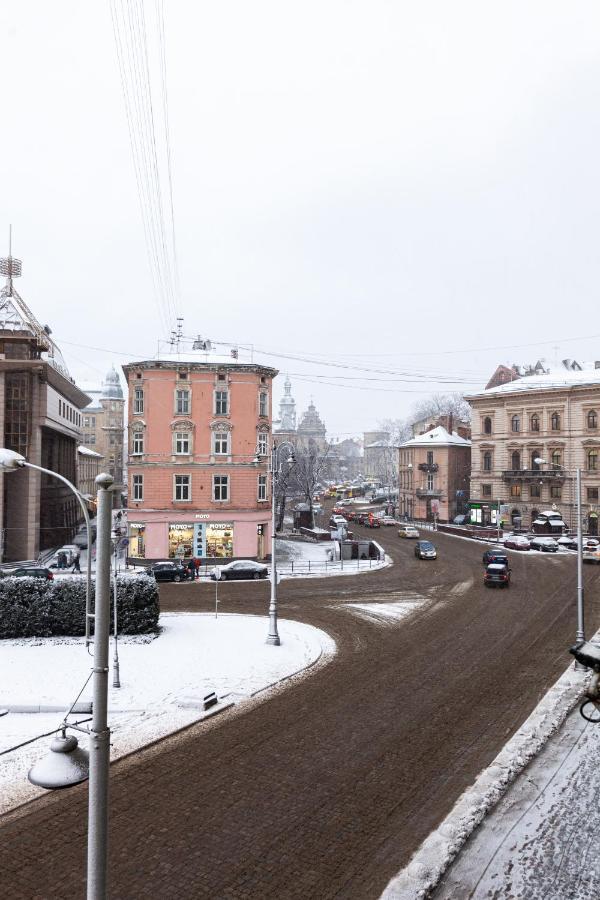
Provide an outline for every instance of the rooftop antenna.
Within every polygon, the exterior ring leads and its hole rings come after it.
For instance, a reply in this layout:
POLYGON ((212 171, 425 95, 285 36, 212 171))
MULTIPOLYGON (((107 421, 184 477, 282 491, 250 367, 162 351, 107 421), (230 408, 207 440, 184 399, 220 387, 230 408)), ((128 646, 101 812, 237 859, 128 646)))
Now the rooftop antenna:
POLYGON ((12 225, 9 225, 9 249, 8 258, 0 258, 0 274, 7 276, 7 295, 13 297, 13 286, 12 282, 13 278, 20 277, 22 273, 22 264, 21 260, 12 257, 12 225))

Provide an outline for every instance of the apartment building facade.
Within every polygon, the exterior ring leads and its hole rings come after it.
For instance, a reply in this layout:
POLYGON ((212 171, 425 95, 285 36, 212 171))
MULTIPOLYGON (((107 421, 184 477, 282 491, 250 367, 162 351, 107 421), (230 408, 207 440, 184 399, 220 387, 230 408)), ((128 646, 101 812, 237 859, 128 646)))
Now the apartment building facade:
POLYGON ((473 446, 470 491, 471 520, 480 524, 495 524, 498 506, 506 522, 530 528, 540 512, 550 511, 559 512, 570 531, 577 528, 576 471, 581 470, 583 527, 590 534, 598 534, 600 475, 600 363, 580 364, 572 360, 565 360, 552 370, 538 366, 535 373, 491 388, 467 398, 473 410, 472 435, 473 446))
POLYGON ((107 374, 99 391, 95 386, 86 390, 92 401, 84 410, 82 422, 82 441, 85 446, 99 454, 103 459, 103 470, 114 478, 113 497, 113 507, 121 507, 121 495, 125 488, 124 480, 125 398, 118 373, 113 367, 107 374))
POLYGON ((269 463, 272 435, 272 382, 277 373, 276 369, 228 358, 191 352, 123 366, 128 386, 128 497, 129 557, 150 560, 196 557, 215 561, 238 557, 263 558, 269 551, 271 495, 269 463))
POLYGON ((435 426, 403 443, 399 450, 399 515, 404 518, 448 522, 465 509, 471 460, 471 444, 465 428, 462 435, 452 429, 452 417, 447 417, 448 429, 441 424, 435 426))

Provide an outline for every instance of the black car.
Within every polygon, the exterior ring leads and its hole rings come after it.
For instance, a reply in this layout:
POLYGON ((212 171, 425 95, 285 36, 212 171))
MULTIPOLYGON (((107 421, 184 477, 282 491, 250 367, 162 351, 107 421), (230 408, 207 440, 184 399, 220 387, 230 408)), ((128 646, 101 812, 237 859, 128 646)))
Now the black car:
POLYGON ((211 579, 216 580, 251 579, 267 578, 268 574, 268 566, 249 560, 237 560, 221 567, 216 567, 211 574, 211 579))
POLYGON ((414 553, 417 558, 424 559, 437 559, 437 552, 435 546, 429 540, 418 540, 414 549, 414 553))
POLYGON ((487 566, 491 563, 497 563, 508 567, 508 557, 504 551, 491 548, 483 552, 483 564, 487 566))
POLYGON ((152 565, 144 570, 145 574, 153 576, 157 582, 180 582, 191 578, 191 574, 189 569, 178 563, 168 562, 160 562, 152 565))
POLYGON ((484 576, 484 583, 486 587, 510 587, 510 578, 511 570, 505 565, 497 563, 490 563, 486 568, 484 576))
POLYGON ((54 576, 52 572, 47 568, 43 567, 20 567, 13 570, 3 570, 1 574, 5 577, 29 577, 42 578, 46 580, 52 580, 54 576))

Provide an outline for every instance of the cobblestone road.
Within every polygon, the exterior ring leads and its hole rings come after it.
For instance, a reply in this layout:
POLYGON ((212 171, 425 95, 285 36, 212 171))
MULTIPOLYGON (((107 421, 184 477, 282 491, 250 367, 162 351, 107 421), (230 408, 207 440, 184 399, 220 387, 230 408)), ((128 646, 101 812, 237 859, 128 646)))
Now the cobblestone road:
MULTIPOLYGON (((480 546, 441 534, 434 536, 441 555, 436 562, 415 560, 412 543, 397 538, 395 529, 383 530, 377 536, 394 558, 394 566, 372 574, 280 583, 280 615, 322 627, 335 638, 339 650, 332 662, 247 708, 225 713, 116 764, 111 768, 110 893, 111 898, 375 898, 510 736, 569 663, 567 649, 575 633, 575 559, 513 554, 513 584, 507 592, 483 589, 480 546), (413 596, 428 600, 402 621, 356 614, 351 603, 396 603, 413 596)), ((0 896, 14 899, 79 897, 84 895, 87 788, 83 786, 30 803, 0 821, 0 896)), ((268 583, 236 583, 219 588, 220 612, 267 613, 268 583)), ((212 584, 161 587, 163 610, 210 610, 215 599, 212 584)), ((600 625, 600 573, 593 567, 586 570, 588 632, 600 625)))

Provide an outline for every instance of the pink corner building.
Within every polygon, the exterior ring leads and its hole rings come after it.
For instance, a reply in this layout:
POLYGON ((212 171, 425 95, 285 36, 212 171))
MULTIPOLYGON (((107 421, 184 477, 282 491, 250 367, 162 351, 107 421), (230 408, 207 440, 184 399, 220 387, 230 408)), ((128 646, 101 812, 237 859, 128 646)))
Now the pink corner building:
POLYGON ((128 383, 128 497, 129 557, 147 560, 179 559, 195 557, 205 560, 240 558, 264 558, 269 547, 271 498, 269 479, 269 460, 272 426, 272 382, 278 370, 229 357, 191 350, 122 366, 128 383))

